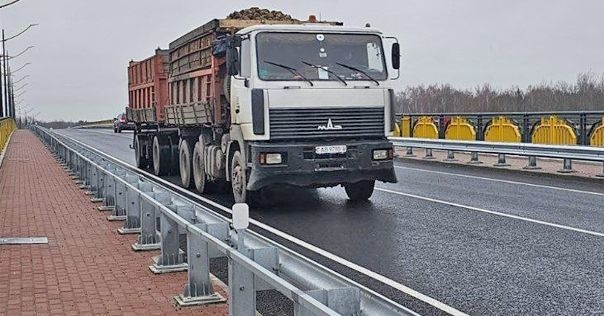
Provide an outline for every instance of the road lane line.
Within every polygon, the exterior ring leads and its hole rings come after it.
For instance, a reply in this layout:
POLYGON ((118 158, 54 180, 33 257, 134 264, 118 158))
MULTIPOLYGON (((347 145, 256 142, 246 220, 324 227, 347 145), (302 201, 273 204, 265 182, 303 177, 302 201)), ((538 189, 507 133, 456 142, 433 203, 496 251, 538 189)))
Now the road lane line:
POLYGON ((376 187, 375 190, 398 195, 440 204, 486 213, 490 214, 514 219, 543 225, 567 230, 591 235, 599 237, 604 237, 604 233, 601 233, 587 230, 564 225, 558 224, 510 214, 503 213, 471 206, 431 198, 397 191, 392 190, 383 188, 376 187))
POLYGON ((395 168, 399 169, 403 169, 421 171, 431 173, 461 177, 474 179, 478 179, 491 181, 511 184, 515 184, 542 188, 559 190, 564 191, 576 193, 590 194, 591 195, 604 196, 604 193, 589 191, 574 189, 560 187, 554 186, 543 185, 517 181, 492 178, 460 174, 444 172, 440 171, 429 170, 420 168, 416 168, 397 166, 395 164, 395 168))
MULTIPOLYGON (((469 315, 431 297, 406 286, 387 277, 338 256, 286 233, 254 219, 250 219, 250 223, 270 233, 278 236, 290 242, 322 256, 359 273, 363 274, 379 282, 395 289, 451 315, 460 316, 467 316, 469 315)), ((227 213, 232 214, 232 210, 218 203, 208 199, 194 192, 186 190, 176 185, 143 170, 138 169, 141 173, 155 181, 178 191, 184 192, 188 195, 193 195, 204 202, 217 208, 227 213)), ((116 161, 116 162, 131 166, 136 169, 132 164, 125 162, 101 151, 70 136, 62 135, 79 144, 116 161)), ((391 300, 385 297, 383 299, 391 300)))

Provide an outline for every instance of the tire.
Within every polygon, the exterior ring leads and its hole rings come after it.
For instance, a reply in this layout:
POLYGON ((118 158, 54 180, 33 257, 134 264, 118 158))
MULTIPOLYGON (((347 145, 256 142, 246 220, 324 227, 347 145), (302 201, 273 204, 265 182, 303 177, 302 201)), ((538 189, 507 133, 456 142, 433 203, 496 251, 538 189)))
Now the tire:
POLYGON ((166 175, 170 168, 171 163, 170 146, 164 136, 157 135, 153 137, 152 154, 152 163, 154 174, 158 176, 166 175))
POLYGON ((240 151, 236 151, 233 155, 231 162, 231 185, 234 199, 236 203, 245 203, 249 202, 249 198, 250 194, 246 188, 247 186, 247 177, 244 163, 242 159, 240 151))
POLYGON ((193 177, 195 187, 200 194, 205 192, 207 180, 205 170, 204 150, 205 144, 201 141, 197 141, 194 148, 192 161, 193 177))
POLYGON ((345 190, 348 196, 351 201, 365 201, 369 199, 373 193, 375 184, 375 180, 363 180, 358 182, 344 185, 345 190))
POLYGON ((141 144, 143 143, 139 135, 133 137, 135 137, 135 156, 136 164, 137 168, 142 169, 146 168, 148 166, 148 162, 146 157, 145 155, 144 146, 141 144))
POLYGON ((191 140, 184 139, 180 142, 179 151, 179 162, 181 182, 182 187, 187 188, 191 188, 193 184, 192 177, 192 152, 191 148, 189 144, 191 140))

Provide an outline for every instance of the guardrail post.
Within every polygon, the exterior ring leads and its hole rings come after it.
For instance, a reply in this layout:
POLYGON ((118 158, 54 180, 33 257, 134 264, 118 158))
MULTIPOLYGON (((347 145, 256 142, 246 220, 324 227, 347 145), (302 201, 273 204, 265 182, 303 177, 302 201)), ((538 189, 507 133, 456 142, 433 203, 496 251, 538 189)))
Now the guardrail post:
MULTIPOLYGON (((114 184, 115 191, 114 198, 114 205, 113 209, 112 214, 107 217, 107 220, 112 221, 119 221, 126 220, 126 196, 127 188, 125 184, 115 179, 114 184)), ((126 172, 122 170, 118 170, 114 173, 118 177, 124 177, 126 174, 126 172)))
POLYGON ((468 164, 482 164, 481 160, 480 162, 479 160, 479 156, 478 152, 471 152, 471 158, 468 164))
MULTIPOLYGON (((195 235, 191 232, 187 232, 187 253, 188 275, 188 280, 183 293, 175 297, 175 299, 179 305, 184 306, 199 305, 226 301, 219 293, 214 292, 211 281, 209 268, 210 264, 209 246, 207 241, 205 241, 199 236, 195 235)), ((195 226, 207 232, 207 224, 196 224, 195 226)))
POLYGON ((428 148, 426 148, 425 151, 425 156, 422 158, 428 160, 432 159, 436 159, 435 158, 432 153, 432 149, 428 148))
POLYGON ((572 169, 572 160, 570 159, 563 159, 563 167, 562 169, 557 171, 557 172, 562 173, 572 173, 576 172, 576 171, 572 169))
POLYGON ((106 169, 108 173, 104 172, 102 173, 103 183, 103 204, 97 208, 100 211, 112 211, 115 207, 115 180, 113 176, 109 174, 115 172, 115 169, 110 166, 109 165, 106 169))
POLYGON ((414 153, 413 152, 413 147, 407 147, 405 156, 408 157, 415 157, 414 153))
POLYGON ((459 160, 455 159, 454 152, 455 151, 449 150, 447 150, 447 156, 445 160, 444 158, 444 161, 449 162, 454 162, 459 160))
POLYGON ((506 162, 506 158, 505 154, 498 154, 498 160, 496 164, 494 164, 494 166, 499 167, 507 167, 511 165, 506 162))
POLYGON ((229 253, 228 260, 229 297, 229 315, 256 316, 256 291, 254 287, 254 277, 253 272, 243 267, 237 262, 231 258, 229 253))
POLYGON ((90 165, 89 172, 89 180, 90 178, 88 189, 85 193, 87 195, 92 196, 96 196, 98 188, 98 169, 94 166, 90 165))
POLYGON ((523 168, 523 169, 532 170, 537 170, 542 168, 540 167, 538 167, 537 164, 537 157, 533 156, 529 156, 528 159, 528 165, 524 167, 523 168))
POLYGON ((580 121, 579 125, 580 139, 579 138, 580 145, 587 146, 588 146, 588 140, 587 121, 586 114, 584 113, 580 113, 579 116, 580 117, 579 121, 580 121))
MULTIPOLYGON (((132 245, 132 249, 136 251, 155 250, 160 249, 159 238, 156 227, 157 219, 157 215, 160 211, 157 206, 153 204, 141 197, 140 203, 141 207, 141 232, 136 243, 132 245)), ((155 200, 163 204, 165 203, 169 203, 170 199, 170 194, 164 192, 147 193, 155 200)))
MULTIPOLYGON (((126 215, 126 220, 124 221, 124 225, 117 230, 119 234, 136 234, 140 233, 141 229, 140 216, 141 211, 140 206, 140 200, 139 193, 135 190, 126 189, 126 205, 125 209, 126 215)), ((132 185, 139 189, 146 187, 147 190, 152 190, 152 185, 138 180, 140 179, 136 176, 132 176, 128 175, 126 178, 127 182, 132 185)))
POLYGON ((179 247, 179 229, 178 224, 162 212, 160 215, 160 231, 161 237, 160 239, 161 251, 160 255, 154 258, 154 264, 148 267, 152 272, 157 274, 173 272, 185 271, 188 267, 186 262, 184 260, 184 256, 179 247))

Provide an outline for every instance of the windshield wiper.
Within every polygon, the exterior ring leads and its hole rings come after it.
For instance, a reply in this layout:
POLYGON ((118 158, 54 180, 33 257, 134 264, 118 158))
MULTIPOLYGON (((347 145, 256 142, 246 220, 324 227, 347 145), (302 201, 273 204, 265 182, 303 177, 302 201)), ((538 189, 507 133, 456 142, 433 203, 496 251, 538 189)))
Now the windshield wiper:
POLYGON ((312 64, 307 62, 303 60, 301 60, 302 63, 306 65, 310 66, 317 69, 321 69, 325 71, 329 74, 331 74, 340 81, 346 86, 347 86, 347 82, 336 74, 336 73, 324 67, 317 65, 312 64))
POLYGON ((369 79, 375 82, 378 86, 380 85, 378 81, 374 78, 368 74, 364 71, 355 67, 340 63, 336 62, 337 65, 347 68, 354 71, 358 71, 369 79))
POLYGON ((314 86, 313 82, 300 73, 298 70, 292 67, 285 65, 269 61, 265 60, 264 61, 265 63, 270 64, 275 66, 280 67, 289 71, 293 74, 299 76, 310 84, 310 86, 314 86))

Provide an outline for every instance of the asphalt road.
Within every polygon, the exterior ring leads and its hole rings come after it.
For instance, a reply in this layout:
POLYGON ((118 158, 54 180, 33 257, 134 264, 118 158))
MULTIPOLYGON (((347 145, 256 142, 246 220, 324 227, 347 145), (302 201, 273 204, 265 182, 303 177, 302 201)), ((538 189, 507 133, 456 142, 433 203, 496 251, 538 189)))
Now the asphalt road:
MULTIPOLYGON (((415 161, 396 161, 398 184, 379 184, 370 202, 359 204, 348 203, 343 188, 292 191, 274 208, 250 211, 253 218, 380 274, 469 314, 478 315, 604 314, 604 182, 543 175, 536 175, 454 165, 427 164, 415 161)), ((65 135, 70 136, 128 163, 134 164, 131 133, 114 134, 111 130, 60 130, 65 135)), ((430 314, 434 311, 403 294, 368 279, 361 282, 421 313, 430 314)), ((208 197, 229 207, 233 200, 224 195, 208 197)), ((347 269, 334 263, 325 263, 338 271, 347 269)))

